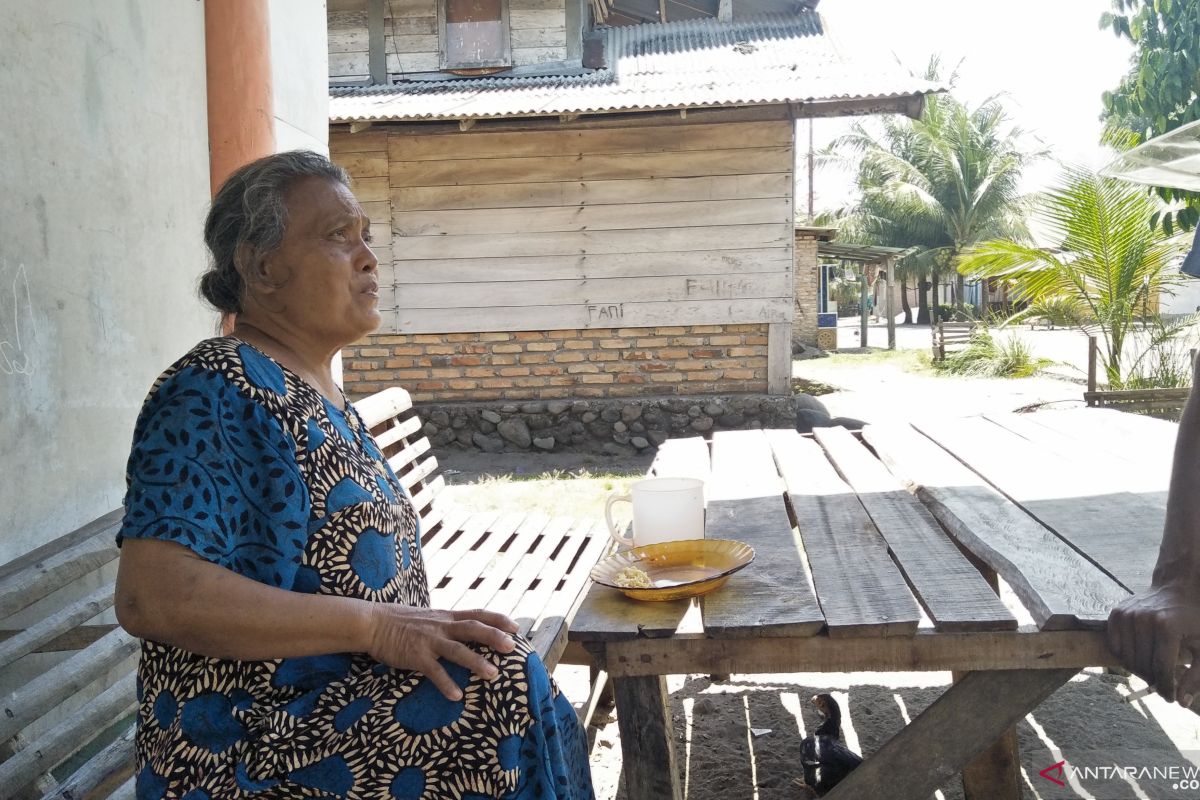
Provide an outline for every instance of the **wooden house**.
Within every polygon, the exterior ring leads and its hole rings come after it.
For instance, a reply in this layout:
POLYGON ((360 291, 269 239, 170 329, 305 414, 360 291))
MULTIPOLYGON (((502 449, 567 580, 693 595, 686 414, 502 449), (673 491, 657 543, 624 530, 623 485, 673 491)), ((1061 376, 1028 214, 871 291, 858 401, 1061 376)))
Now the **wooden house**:
POLYGON ((796 119, 811 116, 918 112, 931 85, 898 71, 858 64, 833 48, 814 3, 703 3, 555 0, 336 0, 330 3, 331 155, 353 175, 356 192, 369 213, 381 263, 383 328, 344 353, 345 388, 357 397, 399 381, 419 400, 495 400, 789 392, 794 296, 794 180, 796 119))

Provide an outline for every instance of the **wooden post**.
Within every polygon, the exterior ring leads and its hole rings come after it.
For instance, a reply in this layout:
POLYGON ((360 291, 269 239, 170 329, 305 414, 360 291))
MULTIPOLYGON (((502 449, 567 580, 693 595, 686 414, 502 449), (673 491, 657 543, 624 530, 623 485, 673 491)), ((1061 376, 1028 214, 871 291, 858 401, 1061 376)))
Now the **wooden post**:
POLYGON ((782 396, 791 395, 792 358, 791 343, 791 323, 768 323, 768 394, 782 396))
POLYGON ((894 274, 895 258, 888 258, 885 263, 886 267, 887 292, 886 296, 887 328, 888 350, 896 350, 895 308, 893 300, 895 276, 894 274))
POLYGON ((866 348, 868 345, 868 318, 867 301, 868 295, 867 264, 863 263, 860 267, 861 271, 860 278, 860 347, 866 348))
POLYGON ((370 82, 375 85, 383 85, 387 83, 387 74, 384 23, 384 0, 368 0, 368 47, 370 82))
MULTIPOLYGON (((962 778, 965 800, 990 800, 994 798, 1019 798, 1021 794, 1022 779, 1020 769, 1020 754, 1016 726, 1008 728, 1000 738, 980 754, 963 769, 962 778)), ((999 595, 999 580, 996 572, 981 561, 973 559, 976 567, 994 591, 999 595)), ((952 678, 955 683, 964 680, 971 672, 953 671, 952 678)))
POLYGON ((623 771, 627 797, 639 800, 683 800, 675 754, 673 728, 665 680, 662 676, 633 677, 613 680, 617 711, 617 717, 623 755, 623 771))
POLYGON ((1095 392, 1097 389, 1097 368, 1098 346, 1097 340, 1095 336, 1088 336, 1088 367, 1087 392, 1095 392))

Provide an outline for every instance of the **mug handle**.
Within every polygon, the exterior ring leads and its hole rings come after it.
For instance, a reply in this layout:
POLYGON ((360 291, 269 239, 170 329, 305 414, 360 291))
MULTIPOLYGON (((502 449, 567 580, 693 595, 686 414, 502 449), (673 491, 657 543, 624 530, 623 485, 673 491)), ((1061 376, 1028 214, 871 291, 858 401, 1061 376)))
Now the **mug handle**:
POLYGON ((615 502, 628 502, 632 504, 632 498, 630 494, 625 494, 612 494, 607 499, 605 507, 605 517, 611 538, 619 544, 629 547, 634 547, 634 541, 632 531, 627 538, 621 535, 617 530, 610 510, 615 502))

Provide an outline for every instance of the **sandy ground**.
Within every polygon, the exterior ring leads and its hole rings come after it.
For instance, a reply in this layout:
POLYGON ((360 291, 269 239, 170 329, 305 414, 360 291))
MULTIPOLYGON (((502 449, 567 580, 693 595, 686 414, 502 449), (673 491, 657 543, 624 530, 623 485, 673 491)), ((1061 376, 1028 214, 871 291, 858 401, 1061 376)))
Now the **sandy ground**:
MULTIPOLYGON (((949 673, 733 675, 720 683, 700 674, 668 678, 681 777, 688 800, 782 800, 801 797, 793 781, 802 774, 799 755, 802 737, 818 723, 808 698, 816 692, 831 691, 843 706, 845 737, 850 747, 868 756, 939 696, 950 682, 949 673)), ((1018 725, 1025 798, 1092 798, 1096 800, 1200 798, 1200 717, 1153 696, 1129 703, 1122 698, 1143 682, 1090 669, 1060 689, 1018 725), (1059 787, 1038 773, 1063 759, 1074 769, 1095 768, 1059 787), (1173 768, 1194 771, 1156 780, 1145 770, 1173 768), (1141 771, 1136 776, 1116 777, 1113 766, 1141 771)), ((955 379, 906 372, 896 364, 838 359, 797 360, 793 374, 834 386, 838 391, 821 397, 833 413, 874 421, 1013 410, 1042 405, 1053 408, 1080 404, 1083 388, 1077 380, 1045 376, 1020 380, 955 379)), ((623 462, 577 455, 495 457, 449 452, 440 454, 461 499, 469 499, 471 483, 483 474, 525 476, 551 470, 640 474, 646 467, 645 459, 623 462)), ((619 728, 611 709, 600 711, 591 729, 593 775, 599 800, 630 800, 622 789, 619 728)), ((1085 349, 1077 332, 1023 332, 1040 355, 1057 360, 1085 349)), ((582 701, 586 692, 587 669, 562 666, 555 673, 571 700, 582 701)), ((901 346, 926 347, 929 331, 902 328, 901 346)), ((960 782, 954 778, 934 796, 952 800, 963 797, 960 782)), ((883 325, 871 327, 870 345, 886 343, 883 325)), ((1004 596, 1020 620, 1028 616, 1009 592, 1004 596)), ((1070 378, 1079 374, 1068 366, 1058 371, 1070 378)), ((912 769, 928 769, 928 765, 914 763, 912 769)))

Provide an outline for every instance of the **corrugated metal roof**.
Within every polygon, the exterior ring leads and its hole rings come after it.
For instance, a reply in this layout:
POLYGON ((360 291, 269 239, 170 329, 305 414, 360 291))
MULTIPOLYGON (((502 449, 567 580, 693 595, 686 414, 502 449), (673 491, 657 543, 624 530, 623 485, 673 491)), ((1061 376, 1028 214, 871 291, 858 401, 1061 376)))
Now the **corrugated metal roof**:
POLYGON ((388 86, 331 89, 330 122, 427 120, 549 115, 655 109, 904 98, 945 88, 907 74, 897 64, 875 59, 852 58, 838 52, 817 12, 806 11, 795 14, 774 14, 725 22, 709 19, 607 28, 606 54, 609 68, 578 76, 509 78, 495 77, 404 83, 388 86))

